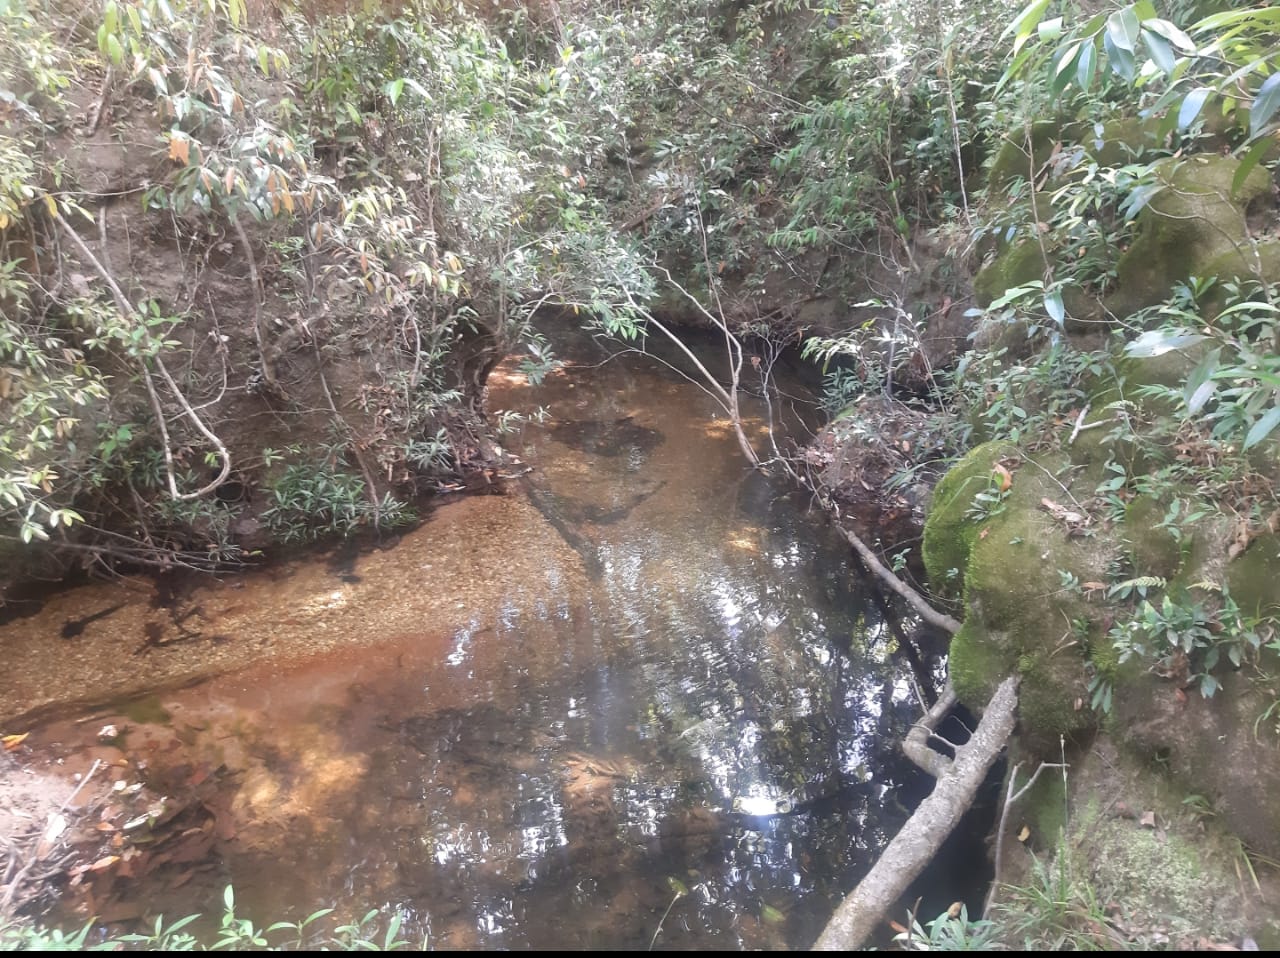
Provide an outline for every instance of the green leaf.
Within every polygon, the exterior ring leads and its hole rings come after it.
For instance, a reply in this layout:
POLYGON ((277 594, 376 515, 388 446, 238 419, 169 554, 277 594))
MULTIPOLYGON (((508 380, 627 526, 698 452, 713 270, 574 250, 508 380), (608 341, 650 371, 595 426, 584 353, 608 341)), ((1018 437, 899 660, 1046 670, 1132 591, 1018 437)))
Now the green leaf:
POLYGON ((1060 326, 1064 323, 1065 311, 1062 294, 1060 290, 1055 290, 1046 294, 1043 301, 1046 311, 1053 320, 1060 326))
POLYGON ((397 104, 398 100, 402 93, 406 82, 405 78, 400 78, 387 83, 384 89, 393 106, 397 104))
POLYGON ((1280 422, 1280 406, 1273 406, 1251 427, 1245 438, 1242 449, 1247 450, 1266 438, 1280 422))
POLYGON ((1207 87, 1200 87, 1187 94, 1182 103, 1178 112, 1177 128, 1182 131, 1187 130, 1199 114, 1204 104, 1213 91, 1207 87))
POLYGON ((1262 133, 1267 124, 1280 106, 1280 71, 1269 77, 1259 89, 1250 108, 1250 139, 1256 138, 1262 133))
POLYGON ((1127 7, 1112 14, 1107 21, 1107 36, 1115 47, 1133 54, 1140 32, 1140 22, 1132 7, 1127 7))
POLYGON ((106 5, 104 11, 104 21, 103 26, 108 34, 116 33, 119 25, 118 14, 118 7, 115 0, 111 0, 106 5))
POLYGON ((108 33, 106 38, 108 55, 114 65, 121 66, 123 61, 124 51, 118 39, 114 34, 108 33))
POLYGON ((1124 348, 1125 355, 1135 358, 1152 358, 1203 341, 1206 337, 1200 334, 1179 332, 1165 329, 1146 331, 1124 348))
POLYGON ((1016 56, 1026 42, 1037 29, 1048 7, 1049 0, 1032 0, 1002 33, 998 40, 1002 41, 1012 33, 1016 37, 1012 53, 1016 56))
POLYGON ((1171 75, 1175 67, 1175 57, 1168 40, 1156 33, 1143 29, 1141 34, 1143 42, 1151 58, 1166 75, 1171 75))
POLYGON ((1184 385, 1183 393, 1189 415, 1193 416, 1200 412, 1214 393, 1217 385, 1212 378, 1218 367, 1221 351, 1220 347, 1211 351, 1190 373, 1184 385))
POLYGON ((1037 27, 1037 32, 1041 41, 1048 42, 1055 41, 1061 37, 1063 30, 1063 17, 1057 17, 1057 18, 1039 23, 1037 27))
POLYGON ((1149 202, 1154 196, 1166 189, 1164 184, 1154 183, 1156 184, 1145 184, 1134 189, 1129 195, 1122 207, 1121 213, 1126 221, 1133 219, 1149 202))
POLYGON ((1224 27, 1234 26, 1252 20, 1264 22, 1271 21, 1280 24, 1280 7, 1227 11, 1211 15, 1202 19, 1192 26, 1191 32, 1197 34, 1220 31, 1224 27))
POLYGON ((1132 82, 1136 74, 1135 61, 1132 51, 1117 46, 1109 30, 1104 36, 1104 49, 1107 54, 1109 63, 1113 72, 1123 78, 1128 82, 1132 82))
POLYGON ((1231 189, 1233 196, 1238 194, 1249 175, 1262 159, 1272 141, 1264 138, 1255 142, 1242 159, 1233 178, 1231 189))
POLYGON ((1055 58, 1054 75, 1051 85, 1051 92, 1053 96, 1059 95, 1070 82, 1074 74, 1074 68, 1082 47, 1086 45, 1086 41, 1077 41, 1060 50, 1055 58))
POLYGON ((1157 17, 1157 13, 1153 3, 1149 0, 1136 0, 1131 8, 1135 16, 1144 23, 1157 17))
POLYGON ((1082 91, 1087 91, 1091 86, 1096 72, 1097 60, 1097 50, 1095 45, 1090 39, 1082 46, 1077 64, 1076 83, 1082 91))
POLYGON ((1156 18, 1143 20, 1143 27, 1162 36, 1184 53, 1195 53, 1196 45, 1190 37, 1173 23, 1163 19, 1156 18))

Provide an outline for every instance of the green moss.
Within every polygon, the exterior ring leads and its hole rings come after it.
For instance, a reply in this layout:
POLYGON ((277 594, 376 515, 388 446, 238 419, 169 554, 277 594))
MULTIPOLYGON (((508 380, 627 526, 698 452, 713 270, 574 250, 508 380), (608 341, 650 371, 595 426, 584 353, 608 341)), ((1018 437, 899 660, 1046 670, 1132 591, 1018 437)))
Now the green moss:
POLYGON ((1268 533, 1257 537, 1245 552, 1230 563, 1227 568, 1227 584, 1231 595, 1246 615, 1280 615, 1280 535, 1268 533))
POLYGON ((1050 157, 1061 128, 1061 122, 1054 120, 1041 120, 1033 124, 1030 131, 1030 154, 1027 147, 1027 138, 1021 130, 1004 138, 991 163, 987 179, 992 193, 1002 193, 1015 179, 1030 179, 1032 169, 1038 170, 1050 157))
POLYGON ((956 599, 962 594, 964 582, 963 576, 973 541, 979 533, 978 525, 967 514, 976 495, 990 488, 994 464, 1003 456, 1015 453, 1016 447, 1006 442, 989 442, 976 447, 958 461, 947 473, 935 488, 924 530, 922 553, 930 585, 935 591, 956 599))
POLYGON ((1068 824, 1066 786, 1060 774, 1052 774, 1047 771, 1040 775, 1024 797, 1025 807, 1025 820, 1032 830, 1032 837, 1040 845, 1051 848, 1057 846, 1068 824))
POLYGON ((1238 918, 1234 913, 1217 914, 1211 906, 1221 898, 1219 883, 1233 879, 1218 863, 1208 861, 1202 848, 1198 848, 1176 835, 1139 827, 1124 819, 1101 817, 1089 823, 1089 862, 1090 878, 1104 901, 1124 901, 1127 909, 1135 913, 1167 916, 1176 934, 1200 933, 1217 937, 1239 933, 1229 925, 1238 918))
POLYGON ((1089 155, 1101 166, 1119 166, 1133 162, 1144 154, 1160 146, 1159 130, 1160 120, 1154 116, 1149 118, 1125 117, 1109 120, 1103 123, 1100 135, 1093 132, 1092 125, 1078 134, 1078 139, 1089 155))
POLYGON ((948 662, 948 671, 953 686, 961 702, 972 707, 980 707, 990 700, 998 685, 1008 673, 1007 663, 1001 650, 990 644, 975 618, 971 617, 951 640, 948 662))
POLYGON ((1151 496, 1143 495, 1135 498, 1126 508, 1123 531, 1133 568, 1138 576, 1152 575, 1170 579, 1174 578, 1182 566, 1185 555, 1184 544, 1167 529, 1160 525, 1166 513, 1166 506, 1151 496))
POLYGON ((1085 659, 1072 631, 1075 619, 1088 619, 1091 611, 1078 590, 1064 587, 1065 582, 1097 580, 1104 572, 1107 547, 1089 537, 1076 535, 1042 506, 1044 499, 1070 502, 1055 476, 1069 464, 1065 456, 1053 455, 1014 468, 1012 483, 998 511, 976 516, 970 511, 977 493, 992 488, 992 465, 1003 457, 1014 463, 1010 444, 992 443, 977 448, 950 472, 940 487, 925 532, 925 555, 932 577, 942 568, 963 568, 965 626, 952 643, 951 675, 958 693, 967 704, 981 707, 1002 678, 1015 673, 1021 677, 1019 710, 1024 732, 1033 741, 1045 741, 1090 725, 1093 716, 1075 706, 1086 690, 1085 659))
POLYGON ((1118 285, 1106 305, 1120 319, 1162 300, 1174 285, 1194 275, 1216 275, 1221 279, 1251 277, 1257 265, 1248 251, 1244 212, 1251 202, 1271 189, 1271 175, 1260 166, 1252 170, 1236 195, 1231 185, 1240 161, 1216 154, 1201 154, 1161 163, 1157 176, 1167 188, 1155 195, 1139 216, 1137 238, 1117 264, 1118 285))
POLYGON ((975 297, 979 306, 984 309, 1010 289, 1042 278, 1045 269, 1043 253, 1039 243, 1032 238, 1013 244, 1001 252, 988 264, 979 271, 973 282, 975 297))

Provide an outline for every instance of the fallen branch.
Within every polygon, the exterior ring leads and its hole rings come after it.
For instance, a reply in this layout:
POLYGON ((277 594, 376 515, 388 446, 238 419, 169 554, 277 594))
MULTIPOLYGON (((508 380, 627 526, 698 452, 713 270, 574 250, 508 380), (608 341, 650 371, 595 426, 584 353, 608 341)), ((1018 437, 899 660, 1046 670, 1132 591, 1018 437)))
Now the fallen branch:
POLYGON ((921 720, 913 726, 902 744, 903 751, 913 763, 936 779, 945 774, 952 761, 929 746, 929 740, 933 738, 937 727, 946 717, 957 702, 957 696, 949 680, 938 699, 921 720))
POLYGON ((936 610, 914 589, 903 581, 887 567, 880 560, 870 548, 856 535, 843 527, 837 526, 842 534, 870 570, 891 589, 905 600, 925 621, 954 635, 960 628, 960 622, 950 616, 936 610))
POLYGON ((979 788, 1014 729, 1017 700, 1016 678, 1008 677, 999 685, 970 741, 957 749, 953 761, 939 755, 940 775, 932 793, 920 805, 880 856, 875 866, 838 908, 814 946, 814 950, 857 950, 889 910, 930 861, 972 803, 979 788))

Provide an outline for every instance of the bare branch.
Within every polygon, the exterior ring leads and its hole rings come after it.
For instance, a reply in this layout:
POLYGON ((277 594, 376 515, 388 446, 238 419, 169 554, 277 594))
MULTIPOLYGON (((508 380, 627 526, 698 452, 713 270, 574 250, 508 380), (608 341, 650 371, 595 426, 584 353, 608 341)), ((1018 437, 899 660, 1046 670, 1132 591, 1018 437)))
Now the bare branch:
MULTIPOLYGON (((197 500, 222 485, 230 475, 232 461, 227 447, 192 407, 170 374, 157 350, 153 358, 162 377, 187 416, 216 449, 222 461, 220 473, 214 480, 192 493, 179 493, 177 486, 172 449, 165 417, 151 373, 145 361, 140 362, 149 400, 161 433, 167 480, 171 498, 177 501, 197 500)), ((83 256, 108 286, 119 309, 129 319, 140 321, 138 314, 110 273, 94 255, 78 234, 63 217, 57 217, 56 221, 83 256)), ((147 342, 151 342, 151 335, 147 332, 147 342)))

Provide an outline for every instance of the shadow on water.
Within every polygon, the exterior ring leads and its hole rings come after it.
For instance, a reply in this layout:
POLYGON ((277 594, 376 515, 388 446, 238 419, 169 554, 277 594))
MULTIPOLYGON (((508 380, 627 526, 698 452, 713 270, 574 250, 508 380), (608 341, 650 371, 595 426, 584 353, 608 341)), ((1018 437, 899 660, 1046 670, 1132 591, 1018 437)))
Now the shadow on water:
MULTIPOLYGON (((120 714, 130 756, 144 756, 149 780, 187 798, 202 845, 159 845, 129 876, 93 886, 118 916, 215 910, 223 883, 233 883, 244 912, 269 921, 336 905, 343 916, 398 909, 406 915, 406 934, 442 948, 741 949, 808 947, 837 903, 904 820, 921 784, 896 744, 920 712, 892 633, 840 541, 800 496, 746 469, 728 424, 704 394, 662 367, 637 361, 602 368, 589 340, 564 343, 569 364, 535 391, 501 366, 491 382, 491 406, 528 412, 545 404, 550 420, 506 441, 534 470, 502 496, 464 502, 466 522, 450 524, 449 507, 386 553, 358 561, 343 551, 313 572, 333 582, 311 619, 257 598, 256 619, 340 631, 350 639, 287 665, 273 659, 158 697, 144 710, 120 714), (446 618, 398 618, 372 641, 360 609, 371 603, 415 609, 429 598, 446 618), (440 592, 443 566, 486 586, 475 594, 440 592), (537 510, 514 524, 511 497, 525 497, 537 510)), ((76 722, 44 731, 45 740, 74 741, 76 722)))

